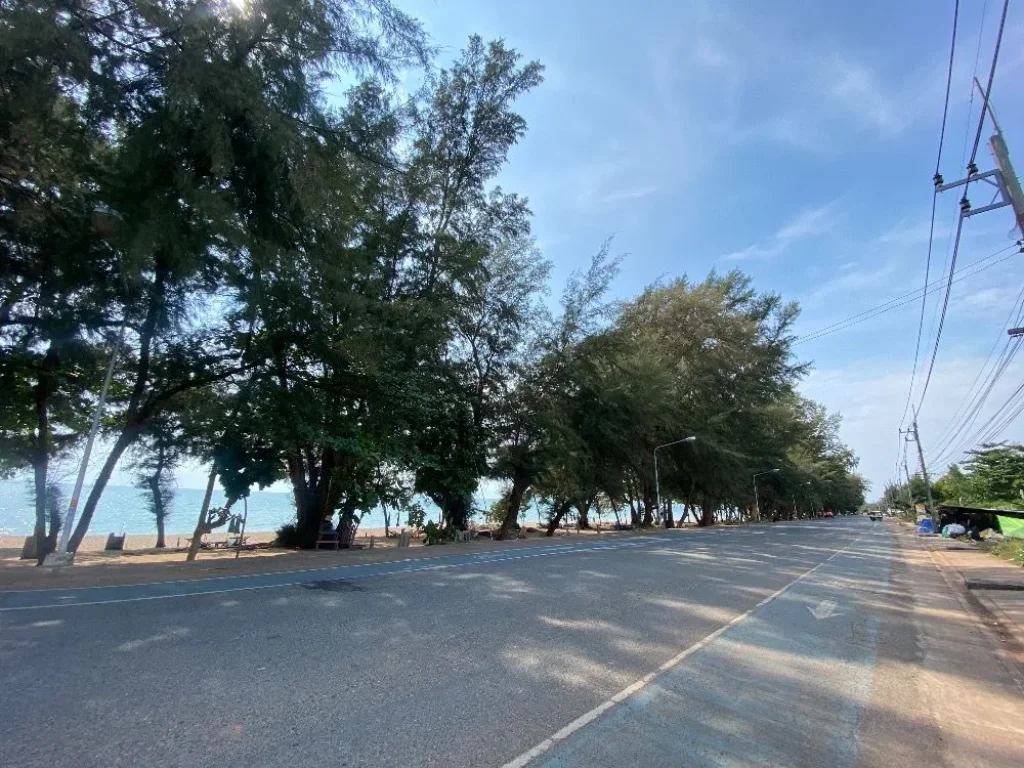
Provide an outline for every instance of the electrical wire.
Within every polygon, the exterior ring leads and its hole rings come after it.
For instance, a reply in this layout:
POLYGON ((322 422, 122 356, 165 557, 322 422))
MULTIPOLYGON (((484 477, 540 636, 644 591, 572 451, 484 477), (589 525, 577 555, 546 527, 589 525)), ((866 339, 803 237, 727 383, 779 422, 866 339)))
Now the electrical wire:
POLYGON ((970 208, 966 193, 977 169, 974 163, 984 124, 987 106, 994 80, 1002 38, 1004 33, 1009 0, 1004 0, 1003 9, 995 43, 988 81, 986 88, 974 144, 968 166, 968 176, 961 202, 961 207, 949 270, 949 280, 943 302, 928 372, 918 405, 918 412, 922 408, 933 373, 944 326, 963 226, 963 222, 970 208))
POLYGON ((945 321, 952 286, 954 282, 953 277, 955 271, 964 219, 963 211, 958 219, 958 221, 949 271, 949 277, 947 283, 933 349, 927 373, 916 411, 920 411, 928 390, 934 369, 945 321))
POLYGON ((937 454, 932 461, 939 463, 959 455, 965 447, 977 441, 977 437, 985 429, 985 425, 974 433, 968 432, 975 424, 982 408, 996 385, 1018 352, 1021 343, 1020 339, 1009 339, 1000 356, 993 368, 991 375, 963 420, 947 441, 947 447, 937 454))
POLYGON ((1023 382, 973 435, 968 443, 970 445, 983 445, 996 434, 1000 426, 1004 429, 1020 413, 1016 410, 1024 403, 1024 384, 1023 382), (1009 419, 1005 415, 1007 411, 1011 411, 1009 419), (996 422, 1002 417, 1003 422, 996 422))
POLYGON ((922 300, 911 378, 906 401, 900 424, 905 423, 907 413, 913 396, 920 351, 926 307, 927 288, 930 278, 931 262, 934 239, 934 231, 938 192, 937 188, 941 178, 939 174, 948 115, 950 93, 955 53, 959 11, 959 0, 955 0, 952 30, 943 109, 935 170, 933 180, 935 185, 931 208, 928 243, 922 300))
MULTIPOLYGON (((908 305, 927 295, 943 289, 947 279, 943 277, 926 286, 923 295, 921 288, 893 298, 886 302, 796 338, 793 344, 795 346, 815 340, 849 328, 898 308, 908 305)), ((1014 257, 1017 254, 1010 254, 988 264, 983 264, 1018 246, 1012 244, 967 265, 957 271, 958 277, 953 280, 954 284, 971 277, 1014 257), (979 265, 983 265, 972 271, 967 271, 979 265)))
POLYGON ((1016 315, 1019 323, 1020 312, 1024 312, 1024 287, 1022 287, 982 365, 964 397, 933 443, 937 447, 949 444, 962 413, 967 418, 979 396, 987 385, 988 379, 975 391, 976 386, 985 374, 993 354, 999 345, 1000 341, 1005 341, 1003 349, 988 375, 991 376, 997 369, 1010 341, 1005 335, 1016 315))

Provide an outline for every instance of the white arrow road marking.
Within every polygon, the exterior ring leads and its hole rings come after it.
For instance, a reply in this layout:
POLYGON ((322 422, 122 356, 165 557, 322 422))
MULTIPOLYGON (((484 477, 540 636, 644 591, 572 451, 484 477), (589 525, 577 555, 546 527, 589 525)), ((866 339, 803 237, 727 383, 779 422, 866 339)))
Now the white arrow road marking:
POLYGON ((827 599, 819 602, 817 606, 812 609, 811 607, 807 606, 807 609, 816 619, 821 620, 829 618, 833 616, 837 605, 835 601, 827 599))

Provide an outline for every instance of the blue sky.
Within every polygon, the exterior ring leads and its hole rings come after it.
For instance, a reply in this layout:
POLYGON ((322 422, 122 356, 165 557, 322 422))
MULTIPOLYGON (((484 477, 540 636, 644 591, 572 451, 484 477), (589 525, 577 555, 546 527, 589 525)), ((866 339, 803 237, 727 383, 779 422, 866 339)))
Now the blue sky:
MULTIPOLYGON (((586 264, 605 238, 614 234, 616 251, 628 254, 613 292, 624 299, 658 278, 686 273, 699 280, 712 269, 740 268, 752 275, 759 289, 776 291, 804 306, 798 331, 811 332, 922 285, 929 213, 952 16, 952 0, 829 2, 584 2, 580 0, 395 0, 419 19, 442 50, 438 64, 451 61, 471 33, 500 38, 547 67, 545 83, 519 104, 531 127, 500 180, 504 187, 530 197, 537 242, 554 265, 552 292, 556 297, 570 271, 586 264)), ((915 303, 847 330, 798 346, 800 357, 815 364, 801 390, 844 416, 843 438, 856 450, 875 496, 892 474, 898 445, 896 432, 907 396, 920 305, 915 303)), ((955 285, 935 374, 921 416, 921 435, 931 464, 937 441, 991 348, 1024 281, 1018 256, 955 285)), ((981 37, 979 77, 986 78, 1001 4, 990 2, 982 29, 982 2, 963 2, 943 169, 947 181, 962 176, 967 128, 973 132, 979 110, 970 88, 981 37)), ((1011 8, 992 100, 1009 144, 1024 168, 1024 12, 1011 8)), ((974 217, 965 227, 961 266, 1011 245, 1012 215, 1006 209, 974 217)), ((940 200, 933 264, 942 270, 959 199, 953 191, 940 200)), ((994 390, 982 419, 1018 385, 1024 369, 1012 364, 994 390)), ((182 487, 203 487, 203 468, 188 466, 178 476, 182 487)), ((927 360, 933 335, 934 303, 927 307, 921 364, 927 360)), ((983 142, 978 163, 986 170, 992 163, 983 142)), ((1024 440, 1024 427, 1016 425, 1005 436, 1024 440)), ((970 194, 976 207, 988 201, 978 188, 970 194)), ((130 484, 130 474, 119 470, 112 482, 130 484)))
MULTIPOLYGON (((572 269, 584 265, 605 237, 615 235, 615 250, 628 254, 614 293, 626 298, 660 277, 737 267, 753 275, 758 287, 801 302, 800 332, 810 332, 919 286, 923 280, 932 185, 952 20, 953 1, 828 3, 814 2, 679 2, 404 0, 399 5, 420 18, 449 60, 472 32, 499 38, 546 65, 546 82, 520 104, 530 127, 500 182, 531 198, 537 242, 554 264, 554 293, 572 269)), ((915 303, 845 331, 801 345, 797 351, 816 366, 802 391, 844 414, 843 438, 856 449, 876 494, 892 473, 897 447, 896 431, 907 395, 920 305, 915 303)), ((1024 279, 1024 266, 1012 258, 955 286, 933 380, 921 414, 921 432, 928 455, 999 333, 1024 279)), ((948 181, 962 176, 966 128, 973 133, 979 107, 970 90, 981 32, 979 78, 986 78, 1001 4, 990 2, 981 31, 982 2, 963 2, 942 171, 948 181)), ((992 100, 1007 140, 1024 167, 1024 15, 1011 7, 992 100)), ((1011 245, 1012 214, 1006 208, 968 220, 958 263, 963 265, 1011 245)), ((957 213, 957 194, 940 199, 934 262, 941 270, 957 213)), ((1022 369, 1012 365, 990 397, 992 407, 1002 402, 1020 381, 1022 369)), ((922 359, 931 351, 932 305, 928 305, 922 359)), ((987 125, 978 159, 983 170, 991 167, 987 125)), ((988 200, 979 187, 969 194, 976 208, 988 200)), ((1006 436, 1024 437, 1020 426, 1006 436)))

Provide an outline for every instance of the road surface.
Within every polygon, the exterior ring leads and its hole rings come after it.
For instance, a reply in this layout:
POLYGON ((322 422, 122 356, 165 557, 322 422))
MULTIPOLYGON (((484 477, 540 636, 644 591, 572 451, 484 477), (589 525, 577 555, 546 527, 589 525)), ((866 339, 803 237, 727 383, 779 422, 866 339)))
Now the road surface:
POLYGON ((853 766, 900 757, 899 765, 935 766, 943 758, 934 727, 914 714, 917 678, 905 670, 921 654, 891 530, 862 517, 587 540, 541 548, 460 556, 454 546, 433 559, 297 573, 127 587, 0 594, 0 759, 9 765, 314 766, 741 766, 752 765, 853 766))

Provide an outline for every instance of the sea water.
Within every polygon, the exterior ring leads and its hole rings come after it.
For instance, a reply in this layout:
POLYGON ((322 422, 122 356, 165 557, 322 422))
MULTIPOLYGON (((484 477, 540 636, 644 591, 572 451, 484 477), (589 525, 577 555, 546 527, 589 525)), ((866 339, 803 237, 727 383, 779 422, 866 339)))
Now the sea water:
MULTIPOLYGON (((90 534, 124 533, 135 534, 156 533, 155 521, 149 506, 146 491, 128 486, 108 485, 104 490, 89 529, 90 534)), ((30 480, 8 480, 0 482, 0 534, 25 535, 32 533, 34 526, 34 496, 30 480)), ((247 531, 272 531, 296 519, 292 494, 267 491, 253 491, 248 498, 247 531)), ((193 531, 205 491, 199 489, 179 488, 175 492, 165 525, 167 532, 188 533, 193 531)), ((384 527, 384 512, 377 509, 364 514, 360 527, 375 528, 384 527)), ((438 508, 428 499, 418 499, 430 519, 437 520, 438 508)), ((391 525, 407 525, 406 513, 391 511, 391 525)), ((62 484, 64 511, 72 489, 71 484, 62 484)), ((217 507, 224 503, 224 494, 218 489, 213 496, 212 504, 217 507)), ((231 511, 243 513, 243 505, 240 500, 231 511)), ((489 504, 491 500, 476 499, 477 505, 489 504)), ((86 488, 79 506, 81 510, 88 492, 86 488)))

